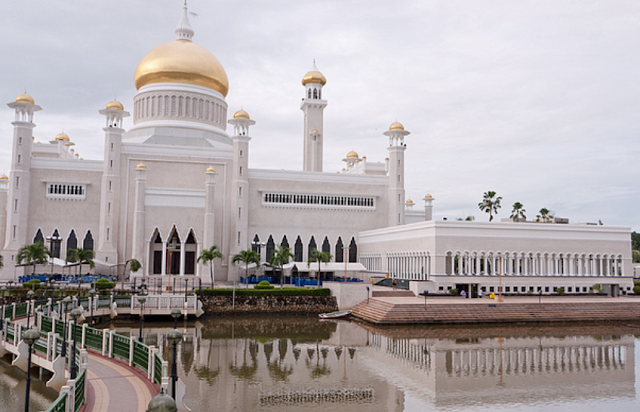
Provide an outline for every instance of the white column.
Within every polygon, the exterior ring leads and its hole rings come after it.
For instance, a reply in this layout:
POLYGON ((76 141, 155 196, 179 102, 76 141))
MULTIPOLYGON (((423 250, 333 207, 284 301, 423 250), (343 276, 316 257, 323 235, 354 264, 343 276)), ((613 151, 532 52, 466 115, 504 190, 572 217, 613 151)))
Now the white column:
POLYGON ((180 263, 179 274, 180 276, 184 276, 185 272, 185 264, 186 250, 185 252, 186 244, 186 239, 185 237, 184 242, 181 243, 180 254, 180 263))

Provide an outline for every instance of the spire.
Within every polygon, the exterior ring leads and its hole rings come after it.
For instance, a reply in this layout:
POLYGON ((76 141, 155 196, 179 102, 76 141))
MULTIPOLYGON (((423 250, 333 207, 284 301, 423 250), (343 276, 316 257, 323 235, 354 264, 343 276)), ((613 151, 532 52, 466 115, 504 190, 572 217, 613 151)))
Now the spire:
POLYGON ((181 20, 179 24, 176 28, 174 32, 177 39, 182 39, 191 40, 194 35, 194 31, 191 27, 188 17, 187 1, 185 1, 183 8, 183 12, 181 20))

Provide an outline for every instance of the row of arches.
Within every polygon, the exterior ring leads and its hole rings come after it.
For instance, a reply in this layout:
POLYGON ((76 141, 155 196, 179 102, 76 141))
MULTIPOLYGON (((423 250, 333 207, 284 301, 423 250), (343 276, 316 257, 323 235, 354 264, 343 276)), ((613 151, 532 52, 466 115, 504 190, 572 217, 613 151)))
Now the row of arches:
MULTIPOLYGON (((327 253, 332 254, 333 262, 343 263, 347 253, 348 262, 357 262, 357 244, 353 236, 346 247, 340 235, 333 246, 326 235, 320 246, 316 241, 315 236, 312 235, 309 241, 306 245, 306 254, 305 247, 300 235, 298 235, 292 248, 286 235, 284 235, 278 246, 290 248, 293 254, 295 262, 306 262, 314 249, 327 253)), ((270 261, 276 249, 276 244, 273 235, 269 235, 266 243, 261 243, 259 235, 257 233, 252 240, 252 250, 260 254, 264 261, 270 261), (262 257, 262 246, 265 245, 265 255, 262 257)))
POLYGON ((180 236, 178 229, 174 225, 165 238, 157 227, 150 238, 149 247, 149 262, 150 274, 159 275, 195 275, 197 266, 197 240, 193 229, 189 229, 186 236, 180 236))
MULTIPOLYGON (((70 249, 78 249, 78 239, 75 230, 72 228, 66 240, 61 237, 58 229, 54 229, 51 235, 46 238, 45 237, 41 228, 39 228, 36 233, 33 239, 33 243, 41 243, 46 246, 50 246, 50 251, 53 257, 57 258, 61 258, 63 255, 62 251, 64 250, 64 256, 66 259, 66 252, 70 249), (63 242, 66 247, 62 248, 63 242)), ((94 239, 91 230, 87 230, 82 242, 82 249, 87 250, 94 250, 94 239)))
POLYGON ((622 255, 618 254, 559 253, 543 252, 509 252, 459 251, 453 252, 449 251, 446 255, 445 271, 447 275, 486 275, 495 276, 499 275, 526 276, 622 276, 622 255))
POLYGON ((148 95, 138 99, 134 103, 135 115, 136 119, 152 118, 157 117, 174 117, 191 119, 213 123, 220 125, 224 123, 226 116, 226 107, 219 103, 208 99, 198 98, 182 95, 162 95, 158 96, 148 95))
POLYGON ((383 265, 383 255, 379 253, 375 253, 363 254, 358 257, 360 261, 370 272, 387 272, 391 278, 397 279, 420 280, 427 280, 430 273, 431 261, 431 254, 427 251, 405 251, 403 252, 389 252, 385 254, 384 259, 386 263, 386 269, 383 265))
POLYGON ((309 99, 322 99, 321 94, 321 89, 315 88, 309 88, 307 94, 309 99))

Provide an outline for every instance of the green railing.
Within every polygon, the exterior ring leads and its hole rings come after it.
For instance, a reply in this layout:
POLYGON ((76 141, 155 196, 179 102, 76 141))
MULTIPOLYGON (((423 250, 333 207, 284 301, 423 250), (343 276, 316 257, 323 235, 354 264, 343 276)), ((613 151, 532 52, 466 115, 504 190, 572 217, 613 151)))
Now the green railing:
POLYGON ((47 412, 64 412, 66 409, 67 394, 68 393, 64 392, 60 394, 60 395, 52 404, 46 411, 47 412))
POLYGON ((85 401, 85 385, 86 369, 82 369, 78 375, 76 379, 75 396, 75 411, 78 411, 85 401))
POLYGON ((149 367, 148 363, 149 355, 149 347, 143 343, 133 340, 133 365, 138 367, 146 372, 148 371, 149 367))
POLYGON ((128 361, 129 359, 129 355, 130 347, 129 338, 124 336, 113 334, 113 346, 112 350, 113 356, 128 361))
POLYGON ((13 314, 13 306, 11 305, 5 305, 4 314, 4 318, 6 318, 11 319, 13 314))
POLYGON ((98 308, 101 308, 110 307, 111 303, 111 301, 110 297, 100 297, 98 301, 98 308))
POLYGON ((22 303, 17 305, 16 306, 15 317, 22 317, 27 315, 27 305, 26 303, 22 303))
POLYGON ((154 371, 153 382, 159 385, 162 383, 162 367, 163 359, 157 352, 154 356, 155 367, 154 371))
POLYGON ((87 327, 85 337, 85 346, 91 349, 97 350, 98 351, 102 351, 103 347, 103 332, 99 330, 93 328, 87 327))
POLYGON ((9 321, 6 325, 6 340, 10 342, 13 342, 15 338, 15 325, 13 322, 9 321))
POLYGON ((50 317, 46 316, 43 316, 42 318, 41 327, 41 331, 46 332, 51 332, 52 330, 52 323, 53 323, 50 317))

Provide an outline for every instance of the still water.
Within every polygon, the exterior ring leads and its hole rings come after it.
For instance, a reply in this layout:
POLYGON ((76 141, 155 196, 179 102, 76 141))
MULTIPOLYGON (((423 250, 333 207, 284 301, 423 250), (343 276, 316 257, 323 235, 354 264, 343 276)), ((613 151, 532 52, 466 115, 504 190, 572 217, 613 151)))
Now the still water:
MULTIPOLYGON (((178 349, 179 378, 186 384, 185 404, 193 411, 351 411, 608 411, 639 411, 640 402, 637 398, 635 357, 640 329, 621 325, 568 327, 430 328, 425 327, 377 328, 351 322, 321 322, 314 318, 298 317, 209 318, 177 324, 184 337, 178 349)), ((24 375, 9 368, 2 371, 0 410, 20 410, 21 386, 24 391, 24 375)), ((144 335, 145 343, 160 347, 166 359, 171 360, 171 351, 164 339, 172 323, 146 322, 144 335)), ((137 324, 110 326, 120 333, 138 336, 137 324)), ((38 387, 36 398, 45 404, 52 395, 38 387)))
MULTIPOLYGON (((321 322, 314 318, 296 317, 266 317, 225 319, 213 318, 178 324, 185 337, 178 350, 179 377, 186 385, 185 404, 194 411, 455 411, 639 411, 640 402, 637 398, 635 357, 638 329, 623 325, 573 327, 429 328, 424 327, 376 328, 352 322, 321 322)), ((145 342, 162 347, 166 359, 171 359, 171 353, 165 342, 166 324, 148 323, 145 342)))

